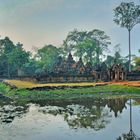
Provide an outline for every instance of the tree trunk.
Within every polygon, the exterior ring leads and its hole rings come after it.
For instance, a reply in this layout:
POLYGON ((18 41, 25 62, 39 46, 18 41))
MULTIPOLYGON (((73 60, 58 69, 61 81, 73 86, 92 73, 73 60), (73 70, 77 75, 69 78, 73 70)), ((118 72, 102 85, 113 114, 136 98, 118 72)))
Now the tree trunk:
POLYGON ((89 60, 92 65, 92 52, 90 52, 89 56, 89 60))
POLYGON ((129 72, 131 72, 131 30, 128 30, 129 34, 129 72))
POLYGON ((97 42, 96 55, 96 64, 99 65, 100 61, 99 57, 100 55, 100 47, 99 49, 100 45, 98 40, 97 42))
POLYGON ((100 62, 99 57, 99 52, 97 51, 96 58, 96 62, 98 66, 100 62))
POLYGON ((10 66, 8 61, 7 66, 7 70, 8 78, 10 78, 10 66))

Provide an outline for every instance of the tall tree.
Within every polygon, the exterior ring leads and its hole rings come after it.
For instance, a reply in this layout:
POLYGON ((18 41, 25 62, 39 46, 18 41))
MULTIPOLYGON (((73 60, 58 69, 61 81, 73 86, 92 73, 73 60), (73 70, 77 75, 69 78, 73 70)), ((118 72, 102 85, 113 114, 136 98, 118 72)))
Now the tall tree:
POLYGON ((72 30, 74 31, 69 32, 66 38, 63 43, 64 48, 67 53, 71 53, 69 52, 74 51, 75 47, 75 46, 84 41, 84 40, 87 36, 86 35, 86 31, 79 31, 76 29, 72 30))
POLYGON ((120 44, 118 44, 114 46, 114 63, 118 64, 122 64, 123 62, 121 54, 120 55, 121 49, 120 48, 120 44))
POLYGON ((51 72, 53 70, 54 66, 58 59, 59 55, 60 55, 59 50, 58 48, 52 45, 45 45, 43 48, 39 49, 37 54, 38 56, 38 58, 42 66, 43 71, 44 70, 48 70, 46 71, 51 72))
POLYGON ((19 70, 21 70, 22 67, 23 69, 23 65, 28 61, 30 53, 25 51, 23 48, 23 45, 20 43, 19 42, 16 46, 8 37, 4 37, 6 38, 0 40, 0 62, 1 70, 1 74, 6 76, 7 74, 8 78, 9 78, 14 75, 15 76, 17 75, 19 70))
POLYGON ((26 52, 23 48, 23 44, 19 43, 18 42, 15 46, 15 49, 12 51, 11 60, 15 67, 15 68, 17 71, 18 76, 21 75, 20 72, 24 67, 25 64, 29 61, 30 53, 31 52, 26 52))
POLYGON ((96 54, 96 64, 99 65, 100 63, 100 57, 103 53, 103 51, 107 51, 108 49, 108 45, 111 44, 110 39, 110 37, 106 35, 104 31, 97 29, 95 29, 89 32, 87 33, 89 34, 87 34, 89 38, 90 38, 96 42, 96 46, 95 50, 96 54))
POLYGON ((122 27, 127 29, 128 30, 129 38, 129 72, 131 72, 131 31, 134 26, 139 23, 140 23, 140 5, 135 5, 134 2, 128 2, 130 3, 122 2, 119 6, 114 9, 114 22, 122 27))
POLYGON ((95 29, 91 31, 79 31, 76 29, 72 30, 74 31, 69 32, 67 37, 65 41, 64 42, 64 48, 68 53, 72 51, 76 57, 81 58, 83 58, 86 62, 90 62, 92 65, 93 63, 99 65, 100 63, 100 56, 102 56, 104 51, 106 51, 108 49, 108 45, 112 42, 110 42, 110 37, 105 34, 105 32, 97 29, 95 29))
MULTIPOLYGON (((140 57, 139 56, 135 56, 133 59, 135 65, 135 69, 139 71, 140 71, 140 57)), ((140 50, 137 51, 140 53, 140 50)))
POLYGON ((114 56, 108 55, 107 56, 107 57, 105 61, 105 62, 109 68, 110 67, 114 64, 114 56))
POLYGON ((8 73, 3 75, 7 75, 10 79, 10 75, 12 62, 11 58, 13 50, 15 49, 15 46, 13 42, 7 37, 5 37, 5 38, 0 40, 0 51, 1 61, 4 65, 3 66, 3 71, 5 69, 8 71, 5 73, 8 73))
POLYGON ((85 57, 86 63, 89 62, 91 62, 89 63, 93 65, 94 55, 95 57, 96 44, 95 40, 90 39, 92 38, 88 38, 84 40, 83 43, 84 48, 85 52, 85 57))

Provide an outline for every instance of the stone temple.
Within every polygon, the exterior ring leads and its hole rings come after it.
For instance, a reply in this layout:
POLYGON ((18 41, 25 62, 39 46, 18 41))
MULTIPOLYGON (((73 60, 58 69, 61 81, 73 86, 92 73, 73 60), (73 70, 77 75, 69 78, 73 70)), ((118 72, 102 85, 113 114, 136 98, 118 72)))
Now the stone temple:
POLYGON ((72 54, 70 52, 66 60, 64 60, 61 56, 58 60, 54 67, 53 72, 49 73, 44 74, 46 75, 38 76, 37 79, 38 81, 45 82, 86 82, 101 81, 110 81, 114 80, 116 81, 125 80, 126 76, 126 73, 124 69, 121 65, 114 64, 111 68, 108 68, 106 64, 104 62, 99 66, 91 66, 93 65, 89 62, 86 64, 83 63, 82 58, 81 58, 76 62, 73 58, 72 54))

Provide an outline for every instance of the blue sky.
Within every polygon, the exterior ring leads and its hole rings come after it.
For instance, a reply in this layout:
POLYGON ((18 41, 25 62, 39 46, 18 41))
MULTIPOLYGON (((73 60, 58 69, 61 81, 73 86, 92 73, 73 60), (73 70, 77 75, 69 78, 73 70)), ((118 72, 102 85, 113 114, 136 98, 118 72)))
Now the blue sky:
MULTIPOLYGON (((66 37, 68 32, 76 28, 80 30, 88 30, 97 29, 104 30, 111 38, 112 45, 108 47, 112 48, 117 44, 121 44, 121 51, 122 55, 128 55, 128 35, 127 30, 118 26, 114 24, 113 19, 113 9, 117 6, 123 1, 125 2, 129 2, 132 0, 0 0, 0 33, 1 37, 9 36, 15 43, 19 42, 23 43, 26 50, 31 50, 34 46, 39 48, 44 46, 46 44, 53 44, 59 46, 63 43, 63 41, 66 37)), ((137 52, 140 47, 140 24, 136 25, 132 31, 132 53, 138 54, 137 52)), ((136 4, 140 4, 140 0, 133 0, 136 4)))

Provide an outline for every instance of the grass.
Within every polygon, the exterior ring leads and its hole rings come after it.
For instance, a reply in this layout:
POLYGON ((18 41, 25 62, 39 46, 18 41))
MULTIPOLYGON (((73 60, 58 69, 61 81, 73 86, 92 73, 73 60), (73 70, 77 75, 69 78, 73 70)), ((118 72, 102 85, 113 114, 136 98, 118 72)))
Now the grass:
POLYGON ((68 87, 64 89, 46 90, 28 90, 24 88, 14 89, 11 88, 3 83, 0 83, 0 93, 4 94, 5 96, 9 97, 14 100, 17 101, 21 100, 26 101, 30 101, 45 100, 49 100, 53 101, 60 100, 72 100, 76 99, 78 100, 86 98, 96 98, 94 97, 103 98, 107 98, 119 96, 134 97, 140 97, 140 88, 138 87, 133 87, 126 85, 106 85, 102 86, 86 87, 72 88, 68 87))
POLYGON ((102 83, 89 82, 71 83, 53 83, 41 84, 27 81, 15 80, 6 80, 3 82, 7 83, 7 84, 20 89, 25 88, 31 89, 34 88, 38 88, 49 87, 47 88, 53 87, 51 88, 55 87, 53 88, 57 87, 55 88, 60 87, 83 87, 92 86, 101 85, 105 85, 105 83, 101 82, 102 83))
POLYGON ((0 93, 8 93, 11 89, 11 87, 3 83, 0 83, 0 93))

